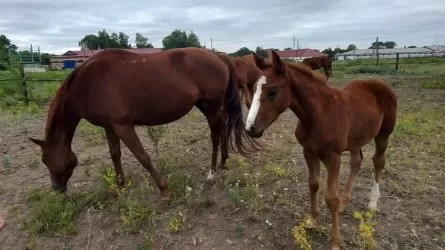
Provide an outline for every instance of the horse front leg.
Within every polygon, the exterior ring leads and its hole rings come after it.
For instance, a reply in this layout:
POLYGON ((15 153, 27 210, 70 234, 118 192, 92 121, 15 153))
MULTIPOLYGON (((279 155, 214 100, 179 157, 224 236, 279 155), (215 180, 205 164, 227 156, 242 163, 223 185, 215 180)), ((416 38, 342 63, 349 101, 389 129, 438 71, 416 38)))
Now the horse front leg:
POLYGON ((327 169, 327 183, 325 199, 328 207, 331 213, 332 226, 331 231, 331 249, 335 250, 340 249, 341 241, 341 237, 339 225, 340 198, 337 188, 341 159, 340 154, 332 152, 325 154, 325 156, 322 161, 327 169))

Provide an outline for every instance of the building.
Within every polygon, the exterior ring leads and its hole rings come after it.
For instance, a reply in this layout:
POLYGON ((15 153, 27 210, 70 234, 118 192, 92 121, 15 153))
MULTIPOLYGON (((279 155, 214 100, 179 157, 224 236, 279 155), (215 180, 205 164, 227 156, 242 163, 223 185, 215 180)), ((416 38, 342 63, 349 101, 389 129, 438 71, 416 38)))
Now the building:
MULTIPOLYGON (((70 50, 59 56, 54 56, 50 58, 50 64, 52 69, 60 69, 73 68, 85 62, 88 58, 102 50, 84 50, 72 51, 70 50)), ((131 49, 124 49, 141 54, 149 54, 158 52, 163 50, 161 48, 135 48, 131 49)))
MULTIPOLYGON (((397 58, 397 54, 401 58, 406 58, 429 57, 443 57, 445 54, 445 46, 425 46, 424 47, 412 48, 401 48, 383 49, 379 49, 378 52, 379 58, 397 58)), ((375 49, 357 49, 335 55, 337 60, 345 60, 368 59, 375 59, 377 56, 375 49)))
MULTIPOLYGON (((288 50, 278 51, 274 51, 281 57, 279 58, 295 61, 300 61, 300 62, 307 58, 318 57, 328 56, 327 54, 319 52, 319 51, 311 49, 307 49, 288 50)), ((271 54, 272 50, 270 49, 265 50, 267 51, 269 58, 271 58, 271 54)))

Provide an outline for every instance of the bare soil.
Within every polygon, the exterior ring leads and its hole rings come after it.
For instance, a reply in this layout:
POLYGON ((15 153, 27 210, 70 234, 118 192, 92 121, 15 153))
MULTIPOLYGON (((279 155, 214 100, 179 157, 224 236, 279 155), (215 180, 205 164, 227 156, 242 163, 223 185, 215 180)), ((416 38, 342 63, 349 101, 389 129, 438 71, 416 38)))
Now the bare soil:
MULTIPOLYGON (((29 234, 22 222, 36 212, 28 198, 33 189, 49 190, 50 182, 47 169, 40 159, 40 148, 28 141, 27 136, 43 138, 46 112, 22 117, 1 117, 0 122, 0 154, 3 166, 0 170, 0 214, 6 221, 0 232, 0 248, 4 250, 15 249, 148 249, 149 244, 154 249, 300 249, 295 242, 292 229, 305 221, 310 202, 306 168, 301 149, 293 135, 298 119, 289 111, 284 112, 262 138, 267 150, 245 159, 234 152, 230 153, 229 170, 222 171, 218 174, 216 183, 206 183, 205 178, 210 167, 211 153, 210 132, 204 117, 198 110, 194 110, 185 117, 168 125, 168 133, 161 139, 158 157, 144 127, 137 128, 141 141, 168 179, 177 197, 168 206, 157 201, 158 191, 151 177, 125 146, 121 143, 123 168, 127 178, 133 184, 132 189, 141 191, 133 200, 141 206, 153 208, 154 212, 146 216, 142 224, 132 231, 126 230, 115 197, 107 196, 96 205, 85 208, 73 221, 75 232, 65 235, 29 234), (168 224, 180 214, 179 232, 170 232, 168 224)), ((414 117, 412 127, 406 120, 391 139, 387 155, 387 163, 380 188, 381 195, 375 220, 374 237, 379 249, 445 249, 445 145, 443 141, 445 116, 445 90, 429 90, 420 88, 420 80, 409 80, 401 78, 387 78, 388 82, 394 86, 399 98, 399 117, 414 117), (420 120, 422 114, 434 108, 438 109, 434 117, 429 116, 420 120)), ((103 180, 103 170, 113 166, 103 132, 83 124, 74 137, 73 149, 80 161, 69 183, 68 194, 72 198, 98 189, 103 180)), ((366 212, 369 199, 368 195, 372 187, 373 175, 372 155, 374 146, 372 142, 362 149, 365 156, 360 173, 352 193, 352 199, 345 212, 340 218, 344 249, 362 249, 365 241, 359 229, 359 221, 353 217, 355 211, 366 212)), ((330 214, 323 197, 327 171, 322 167, 320 194, 320 230, 307 230, 308 240, 313 249, 327 249, 330 241, 330 214)), ((346 152, 342 158, 343 163, 339 187, 342 191, 347 178, 349 156, 346 152)), ((341 87, 348 79, 332 79, 332 85, 341 87)))

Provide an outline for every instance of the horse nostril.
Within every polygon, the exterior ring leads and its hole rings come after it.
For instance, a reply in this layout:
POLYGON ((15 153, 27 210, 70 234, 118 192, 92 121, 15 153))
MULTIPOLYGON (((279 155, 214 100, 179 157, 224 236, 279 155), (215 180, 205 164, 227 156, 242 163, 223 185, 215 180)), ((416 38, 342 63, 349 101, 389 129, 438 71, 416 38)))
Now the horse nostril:
POLYGON ((255 127, 252 125, 249 130, 248 132, 250 133, 254 133, 255 131, 255 127))

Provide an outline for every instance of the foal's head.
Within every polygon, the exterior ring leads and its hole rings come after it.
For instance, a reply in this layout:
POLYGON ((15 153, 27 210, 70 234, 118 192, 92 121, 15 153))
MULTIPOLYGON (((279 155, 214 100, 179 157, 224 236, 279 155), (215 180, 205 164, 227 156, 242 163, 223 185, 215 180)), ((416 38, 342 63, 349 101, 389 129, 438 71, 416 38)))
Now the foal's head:
POLYGON ((53 190, 63 192, 67 191, 67 183, 72 174, 74 169, 78 163, 78 159, 74 153, 70 148, 68 151, 67 147, 52 146, 47 142, 39 139, 29 138, 29 140, 36 144, 40 146, 42 151, 42 161, 47 167, 49 171, 53 190))
POLYGON ((261 137, 265 129, 267 129, 277 118, 277 117, 289 107, 291 101, 290 90, 288 82, 287 69, 285 63, 280 58, 276 52, 272 50, 272 65, 270 62, 266 62, 264 58, 260 57, 254 53, 254 58, 256 65, 262 72, 254 87, 254 92, 252 104, 247 117, 246 128, 249 136, 256 138, 261 137))

